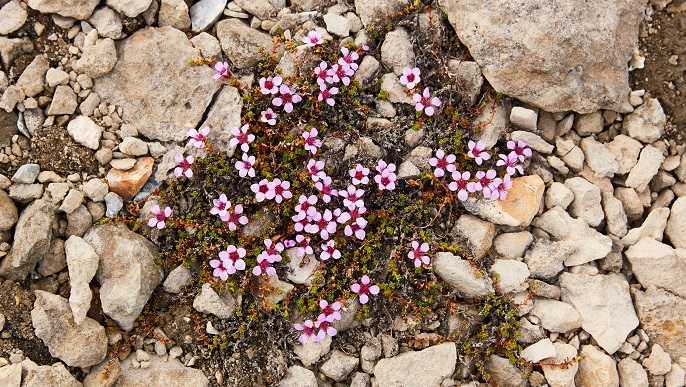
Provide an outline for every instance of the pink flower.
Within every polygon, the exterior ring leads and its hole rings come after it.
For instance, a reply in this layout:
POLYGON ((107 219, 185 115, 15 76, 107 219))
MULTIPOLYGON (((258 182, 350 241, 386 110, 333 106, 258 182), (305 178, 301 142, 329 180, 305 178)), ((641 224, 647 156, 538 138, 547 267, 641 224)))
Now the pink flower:
POLYGON ((349 174, 352 178, 352 184, 355 185, 364 184, 368 184, 369 180, 368 175, 370 170, 359 164, 357 164, 354 169, 349 170, 349 174))
POLYGON ((357 239, 361 240, 365 240, 366 233, 364 229, 367 225, 367 221, 362 217, 358 217, 349 225, 344 228, 344 234, 349 237, 354 234, 357 239))
POLYGON ((282 259, 281 254, 284 249, 284 245, 281 243, 276 243, 275 245, 271 239, 265 239, 263 242, 266 248, 263 252, 267 255, 267 258, 270 263, 280 262, 282 259))
POLYGON ((496 176, 496 171, 491 169, 486 172, 482 171, 477 171, 476 176, 478 182, 472 182, 468 183, 468 190, 471 192, 482 191, 484 198, 492 198, 491 196, 493 192, 491 185, 491 183, 496 176))
POLYGON ((513 154, 517 156, 520 162, 524 162, 526 157, 532 157, 532 152, 530 148, 526 148, 526 143, 521 140, 516 141, 518 142, 512 141, 507 141, 507 148, 513 151, 509 154, 513 154))
POLYGON ((339 311, 342 307, 341 303, 337 301, 330 304, 325 300, 320 300, 319 305, 322 310, 322 314, 326 317, 327 321, 333 322, 334 321, 340 321, 342 317, 339 311))
POLYGON ((350 51, 348 48, 344 47, 340 49, 344 57, 339 58, 338 63, 340 65, 349 65, 351 69, 355 71, 359 68, 355 61, 360 58, 356 51, 350 51))
POLYGON ((215 68, 218 73, 213 76, 213 79, 228 78, 230 77, 230 72, 228 67, 229 67, 227 62, 221 62, 217 61, 215 65, 215 68))
POLYGON ((194 161, 194 157, 192 155, 188 155, 185 160, 180 152, 175 155, 175 160, 178 164, 174 171, 175 177, 180 177, 182 174, 189 178, 193 177, 193 172, 191 168, 190 168, 194 161))
POLYGON ((206 140, 210 130, 208 126, 198 131, 195 129, 190 129, 187 133, 188 136, 191 137, 187 145, 188 146, 194 145, 197 148, 204 148, 206 140))
POLYGON ((321 160, 317 161, 313 159, 310 159, 307 165, 307 171, 312 178, 312 180, 316 182, 322 179, 327 175, 322 171, 325 165, 325 161, 321 160))
POLYGON ((475 162, 479 165, 481 165, 483 160, 490 160, 491 156, 485 149, 485 144, 482 139, 475 143, 469 140, 468 144, 469 148, 468 156, 475 159, 475 162))
POLYGON ((304 146, 305 151, 310 151, 315 156, 318 150, 322 146, 322 142, 316 138, 318 134, 318 130, 315 128, 311 128, 310 132, 303 132, 302 135, 305 141, 304 146))
POLYGON ((306 215, 308 214, 304 212, 299 212, 291 217, 291 218, 294 223, 294 230, 297 232, 302 232, 307 227, 310 225, 310 216, 306 215))
POLYGON ((247 153, 243 153, 242 157, 242 161, 238 161, 235 163, 235 167, 239 172, 240 177, 247 177, 245 176, 255 177, 255 173, 254 166, 256 161, 254 156, 250 156, 249 157, 247 153))
POLYGON ((291 113, 293 109, 293 103, 297 103, 301 102, 302 98, 297 94, 295 94, 295 90, 290 88, 282 83, 279 90, 280 96, 273 99, 272 102, 275 106, 279 106, 283 105, 284 109, 287 113, 291 113))
MULTIPOLYGON (((420 69, 415 67, 411 69, 408 67, 403 68, 403 73, 400 79, 400 83, 407 86, 408 89, 412 89, 421 81, 420 74, 420 69)), ((429 115, 431 114, 426 113, 429 115)))
POLYGON ((423 254, 429 251, 429 247, 428 243, 422 243, 421 245, 416 241, 411 241, 412 249, 408 254, 408 258, 414 260, 414 264, 416 268, 420 267, 422 264, 429 265, 430 261, 429 257, 423 254))
POLYGON ((444 176, 446 170, 451 173, 457 169, 453 163, 456 161, 456 156, 453 154, 445 155, 443 149, 436 150, 436 157, 429 158, 429 165, 435 167, 434 174, 436 177, 440 177, 444 176))
POLYGON ((459 171, 456 171, 452 173, 453 182, 448 185, 448 188, 452 191, 458 191, 458 199, 462 201, 467 200, 468 196, 468 187, 470 176, 470 172, 463 172, 461 175, 459 171))
POLYGON ((235 126, 231 129, 231 133, 234 137, 230 138, 229 144, 231 147, 235 147, 239 144, 241 144, 241 150, 244 152, 248 152, 249 148, 249 144, 255 140, 255 135, 247 133, 248 129, 248 124, 244 124, 240 129, 235 126))
POLYGON ((257 258, 257 265, 253 268, 252 273, 256 276, 260 276, 263 272, 270 277, 276 275, 276 271, 274 267, 272 267, 269 261, 266 256, 260 255, 257 258))
POLYGON ((354 75, 354 71, 348 64, 344 65, 334 64, 327 72, 328 77, 326 78, 326 82, 333 84, 341 82, 347 87, 350 83, 350 76, 354 75))
POLYGON ((335 242, 333 241, 335 240, 331 240, 326 243, 321 245, 322 252, 321 253, 320 257, 322 261, 328 260, 329 258, 338 259, 342 256, 339 250, 334 247, 335 242))
POLYGON ((343 203, 349 210, 353 210, 356 207, 361 207, 365 204, 361 198, 365 191, 361 189, 357 189, 354 185, 349 185, 347 190, 340 190, 338 195, 344 198, 343 203))
POLYGON ((299 338, 299 342, 304 345, 310 338, 314 342, 320 341, 320 338, 315 335, 314 332, 315 328, 312 320, 306 320, 302 325, 297 323, 293 325, 295 329, 302 332, 299 338))
POLYGON ((327 104, 334 107, 335 101, 332 97, 333 95, 338 94, 339 90, 339 89, 335 87, 331 87, 330 89, 327 89, 325 84, 320 84, 320 92, 318 96, 318 101, 326 100, 327 104))
POLYGON ((241 204, 237 204, 234 208, 234 212, 228 212, 223 216, 221 216, 221 220, 228 223, 229 230, 234 231, 237 229, 237 224, 246 225, 248 222, 248 217, 241 215, 243 211, 243 207, 241 204))
POLYGON ((385 170, 389 170, 391 172, 395 172, 396 168, 395 164, 391 163, 392 164, 388 164, 382 159, 381 158, 378 162, 377 166, 375 168, 377 172, 381 173, 385 170))
POLYGON ((497 155, 501 159, 497 161, 496 166, 506 166, 506 171, 508 175, 514 175, 514 173, 518 171, 520 174, 524 174, 523 167, 518 163, 520 162, 519 157, 514 153, 516 152, 512 152, 508 155, 502 154, 497 155))
POLYGON ((163 229, 165 226, 165 222, 166 218, 170 217, 172 213, 172 209, 170 207, 166 207, 163 212, 161 211, 159 205, 156 204, 151 207, 151 213, 156 216, 152 218, 148 221, 148 227, 156 227, 159 229, 163 229))
POLYGON ((323 214, 316 212, 312 215, 312 220, 314 223, 309 225, 305 227, 305 231, 309 233, 315 233, 319 232, 322 239, 324 240, 328 240, 331 234, 335 233, 337 228, 337 224, 333 217, 332 212, 328 209, 326 209, 323 214))
POLYGON ((266 198, 270 200, 273 199, 278 203, 281 203, 284 198, 288 199, 292 198, 292 194, 289 190, 290 186, 290 181, 282 181, 277 178, 268 184, 269 189, 266 194, 266 198))
POLYGON ((282 78, 277 76, 273 77, 270 76, 266 78, 262 77, 259 82, 261 89, 262 94, 276 94, 279 90, 279 86, 282 82, 282 78))
POLYGON ((441 105, 441 101, 436 97, 431 98, 428 86, 424 90, 422 95, 415 93, 412 98, 417 103, 415 106, 416 111, 420 111, 424 110, 427 116, 432 116, 434 113, 434 106, 437 107, 441 105))
POLYGON ((316 189, 322 193, 322 199, 325 203, 329 203, 331 199, 331 196, 338 196, 338 190, 331 188, 332 180, 329 176, 325 176, 321 179, 315 185, 316 189))
POLYGON ((370 285, 370 280, 368 276, 364 275, 361 279, 361 284, 356 283, 351 286, 351 290, 359 295, 359 300, 361 304, 366 304, 369 300, 368 294, 376 295, 380 292, 380 288, 376 285, 370 285))
POLYGON ((261 112, 261 121, 269 124, 270 125, 275 125, 276 123, 276 119, 278 116, 270 107, 266 110, 261 112))
POLYGON ((380 190, 394 190, 395 186, 395 182, 397 179, 397 175, 388 168, 386 168, 379 174, 375 176, 374 180, 378 185, 380 190))
POLYGON ((313 71, 317 77, 317 82, 320 86, 321 87, 325 83, 327 76, 327 68, 328 66, 327 62, 323 61, 319 64, 320 65, 313 68, 313 71))
POLYGON ((261 202, 265 200, 268 192, 269 190, 269 183, 267 179, 263 179, 258 183, 252 184, 250 188, 255 193, 255 197, 257 201, 257 202, 261 202))
POLYGON ((313 30, 309 32, 307 36, 303 38, 302 42, 305 43, 306 46, 310 47, 314 47, 323 43, 323 32, 313 30))
POLYGON ((510 177, 510 175, 505 175, 502 180, 498 178, 494 180, 493 184, 496 194, 500 201, 505 200, 509 191, 513 187, 513 182, 510 177))
POLYGON ((317 202, 318 198, 314 195, 310 195, 309 197, 301 194, 298 200, 299 204, 295 206, 295 211, 299 213, 303 213, 312 216, 316 212, 316 208, 314 206, 317 202))
MULTIPOLYGON (((348 212, 344 212, 339 208, 338 208, 333 211, 332 216, 332 221, 334 221, 340 224, 343 224, 348 222, 351 218, 350 214, 348 212)), ((361 207, 362 210, 365 207, 361 207)), ((355 210, 360 210, 360 208, 359 208, 355 210)))
POLYGON ((231 203, 227 201, 227 198, 225 194, 221 194, 219 198, 213 200, 214 207, 210 211, 211 214, 220 216, 220 218, 227 215, 227 210, 231 205, 231 203))
POLYGON ((311 246, 309 245, 310 239, 309 237, 306 237, 300 234, 299 234, 297 235, 296 236, 296 242, 297 250, 296 252, 298 257, 302 257, 306 255, 307 254, 313 254, 313 250, 311 246))
POLYGON ((319 338, 323 339, 325 335, 334 336, 337 334, 337 330, 331 326, 332 321, 328 320, 332 317, 328 317, 323 313, 318 316, 316 326, 320 329, 317 335, 319 338))
MULTIPOLYGON (((221 260, 214 259, 209 262, 211 267, 214 268, 213 275, 225 281, 227 280, 229 274, 228 269, 224 266, 224 262, 221 260)), ((234 271, 235 273, 235 268, 234 271)))
POLYGON ((246 265, 242 258, 244 258, 246 254, 246 250, 242 247, 238 248, 233 245, 229 245, 226 251, 222 251, 218 254, 222 262, 223 266, 226 270, 228 274, 234 274, 238 270, 245 270, 246 265))

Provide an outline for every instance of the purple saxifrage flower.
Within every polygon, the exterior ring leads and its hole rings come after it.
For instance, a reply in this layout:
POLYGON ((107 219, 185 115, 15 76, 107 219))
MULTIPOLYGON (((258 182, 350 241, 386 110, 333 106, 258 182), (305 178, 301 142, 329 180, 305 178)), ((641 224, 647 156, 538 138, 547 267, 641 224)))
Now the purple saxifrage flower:
POLYGON ((187 134, 190 138, 189 143, 188 141, 187 147, 192 145, 198 148, 204 148, 206 140, 210 130, 209 127, 205 127, 198 131, 193 128, 188 131, 187 134))
POLYGON ((215 65, 215 70, 218 72, 212 78, 216 80, 222 78, 229 78, 230 76, 229 66, 227 62, 222 62, 218 61, 215 65))
POLYGON ((412 250, 408 254, 408 258, 414 261, 414 266, 417 268, 423 264, 428 265, 430 261, 429 257, 425 255, 429 250, 429 245, 425 242, 420 245, 418 241, 411 241, 412 250))
POLYGON ((151 207, 150 211, 155 216, 148 221, 148 227, 156 227, 159 229, 163 229, 165 226, 165 220, 172 215, 172 210, 170 207, 166 207, 163 211, 160 209, 159 205, 156 204, 151 207))
POLYGON ((485 144, 483 140, 479 140, 476 144, 473 140, 468 142, 469 151, 468 152, 468 156, 475 159, 475 161, 478 165, 482 164, 483 160, 488 160, 492 157, 489 152, 485 151, 485 144))
POLYGON ((279 89, 280 95, 272 100, 272 104, 276 106, 284 106, 284 110, 288 113, 291 113, 293 109, 293 103, 297 103, 301 102, 302 98, 297 94, 295 94, 295 90, 290 88, 286 85, 282 84, 279 89))
POLYGON ((274 125, 276 124, 276 118, 279 116, 270 108, 269 108, 264 111, 261 112, 261 121, 273 126, 274 125))
POLYGON ((366 304, 369 300, 368 294, 376 295, 380 292, 380 288, 376 285, 370 285, 370 280, 368 276, 364 275, 361 279, 361 284, 356 283, 351 286, 351 290, 359 295, 359 302, 362 304, 366 304))
POLYGON ((420 82, 421 78, 420 77, 420 69, 415 67, 411 69, 409 67, 405 67, 400 78, 400 84, 407 86, 408 89, 414 89, 416 85, 420 82))
POLYGON ((427 116, 433 116, 435 109, 434 107, 437 107, 441 105, 441 101, 436 97, 431 97, 428 87, 424 89, 422 94, 415 93, 412 98, 416 103, 415 107, 416 111, 424 111, 427 116))
POLYGON ((230 139, 229 144, 231 147, 235 147, 239 144, 241 144, 241 150, 244 152, 248 152, 249 148, 249 144, 255 140, 255 136, 252 134, 248 134, 248 124, 244 124, 240 129, 235 126, 230 131, 233 137, 230 139))
POLYGON ((302 39, 302 41, 305 45, 310 47, 314 47, 323 43, 323 32, 313 30, 309 32, 307 36, 302 39))
POLYGON ((179 164, 174 170, 175 177, 180 177, 182 174, 189 178, 193 177, 193 172, 190 166, 194 163, 194 158, 192 155, 188 155, 185 159, 181 153, 177 153, 175 157, 175 161, 179 164))
POLYGON ((261 93, 265 95, 270 94, 275 94, 279 91, 279 87, 282 82, 282 78, 277 76, 273 77, 270 76, 266 78, 262 77, 259 82, 261 91, 261 93))

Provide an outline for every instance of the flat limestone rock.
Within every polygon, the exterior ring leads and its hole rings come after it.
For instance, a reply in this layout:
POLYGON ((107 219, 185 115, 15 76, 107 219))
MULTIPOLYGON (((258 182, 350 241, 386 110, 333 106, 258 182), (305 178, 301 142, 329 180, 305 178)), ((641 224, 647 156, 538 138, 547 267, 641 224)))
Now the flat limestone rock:
POLYGON ((518 177, 513 180, 513 186, 504 201, 470 197, 467 201, 463 202, 465 209, 472 214, 496 224, 511 226, 520 226, 524 227, 529 225, 538 211, 542 201, 545 188, 543 180, 537 175, 518 177))
POLYGON ((407 387, 416 387, 439 386, 443 380, 451 375, 454 371, 457 359, 456 348, 455 344, 451 342, 447 342, 442 344, 430 347, 421 351, 416 351, 406 352, 392 358, 385 358, 380 360, 375 366, 374 373, 379 386, 392 386, 401 385, 407 387))

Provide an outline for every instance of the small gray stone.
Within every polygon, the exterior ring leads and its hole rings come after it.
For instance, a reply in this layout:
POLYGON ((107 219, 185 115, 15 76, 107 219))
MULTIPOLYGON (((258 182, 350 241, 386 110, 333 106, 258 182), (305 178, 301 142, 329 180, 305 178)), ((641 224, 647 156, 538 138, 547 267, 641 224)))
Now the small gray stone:
POLYGON ((356 357, 349 356, 339 350, 334 350, 328 360, 321 365, 320 370, 326 376, 338 382, 341 382, 347 379, 348 375, 357 368, 359 359, 356 357))
POLYGON ((163 288, 166 292, 175 294, 180 293, 183 286, 187 286, 190 282, 192 278, 191 271, 182 264, 178 266, 173 270, 169 274, 163 283, 163 288))
POLYGON ((117 51, 113 40, 109 38, 97 40, 94 45, 84 46, 83 53, 80 59, 76 62, 75 67, 77 71, 82 72, 94 79, 99 78, 109 73, 114 67, 117 61, 117 51))
POLYGON ((574 199, 574 193, 568 188, 564 184, 557 182, 553 182, 546 192, 546 196, 545 200, 546 208, 552 208, 558 206, 565 209, 571 204, 574 199))
POLYGON ((537 151, 542 154, 551 154, 555 147, 544 140, 539 136, 533 133, 524 131, 515 131, 511 133, 511 139, 514 141, 522 140, 532 149, 537 151))
POLYGON ((421 172, 411 161, 405 161, 399 165, 397 176, 398 180, 402 180, 413 179, 419 178, 421 172))
POLYGON ((221 319, 227 319, 233 316, 236 308, 234 299, 230 292, 226 291, 219 295, 213 290, 210 284, 203 284, 201 291, 195 298, 193 302, 193 308, 199 312, 211 314, 221 319))
POLYGON ((601 204, 601 196, 599 188, 581 177, 575 177, 565 181, 565 186, 571 190, 574 195, 574 199, 571 204, 570 213, 575 217, 583 219, 592 227, 598 226, 604 220, 604 213, 601 204))
POLYGON ((106 7, 102 7, 95 10, 88 21, 98 31, 98 35, 102 37, 114 39, 118 39, 122 37, 122 22, 120 16, 110 8, 106 7))
POLYGON ((67 130, 70 136, 78 143, 94 150, 98 149, 100 145, 100 140, 103 130, 103 128, 98 125, 88 117, 84 116, 79 116, 68 123, 67 130))
POLYGON ((448 252, 440 252, 435 255, 432 264, 435 272, 454 289, 458 291, 464 298, 470 299, 487 295, 493 291, 492 280, 487 276, 479 273, 479 276, 473 267, 466 261, 448 252))
POLYGON ((643 191, 657 173, 665 157, 660 150, 648 144, 641 152, 638 161, 629 174, 625 183, 627 187, 635 188, 639 191, 643 191))
POLYGON ((510 115, 510 122, 514 125, 520 128, 530 132, 537 132, 537 125, 538 115, 535 111, 522 107, 516 106, 511 109, 510 115))
POLYGON ((623 129, 629 136, 638 140, 644 143, 651 143, 659 139, 662 135, 663 130, 666 124, 666 117, 657 98, 650 98, 643 104, 625 118, 623 125, 623 129))
POLYGON ((594 134, 598 134, 602 132, 604 123, 604 120, 600 111, 595 111, 597 112, 587 114, 583 114, 577 115, 573 126, 576 131, 579 135, 583 137, 590 136, 594 134))
POLYGON ((496 287, 503 293, 515 293, 525 291, 528 287, 528 282, 525 280, 530 276, 530 271, 525 263, 512 259, 496 259, 494 263, 489 270, 490 274, 497 275, 496 287))
POLYGON ((332 34, 342 38, 350 36, 350 21, 346 17, 332 13, 328 13, 323 16, 324 23, 325 21, 327 31, 332 34))
POLYGON ((47 113, 50 115, 69 115, 73 114, 78 106, 77 97, 71 87, 59 85, 53 95, 53 99, 47 113))
MULTIPOLYGON (((643 360, 643 365, 648 371, 652 375, 664 375, 668 373, 671 369, 672 365, 670 355, 664 351, 664 349, 659 344, 655 343, 652 347, 651 351, 650 356, 643 360)), ((683 379, 682 382, 683 385, 683 379)))
POLYGON ((192 30, 195 32, 200 32, 209 29, 221 16, 226 6, 227 0, 202 0, 195 3, 190 9, 190 14, 192 30))
POLYGON ((281 381, 280 380, 279 386, 284 387, 318 387, 317 378, 313 372, 305 368, 295 365, 293 365, 287 369, 286 373, 281 381))
POLYGON ((20 88, 27 97, 33 97, 39 94, 44 90, 45 80, 45 76, 50 67, 50 63, 44 55, 37 55, 34 59, 26 68, 17 81, 16 86, 20 88))
POLYGON ((83 203, 84 196, 81 192, 75 189, 70 189, 70 190, 64 199, 61 206, 57 210, 69 214, 75 210, 83 203))
POLYGON ((152 0, 107 0, 107 5, 117 11, 121 13, 130 18, 134 18, 143 13, 151 6, 152 0))
POLYGON ((16 183, 33 184, 35 180, 38 176, 40 172, 40 166, 37 164, 25 164, 20 167, 14 175, 11 180, 16 183))
POLYGON ((581 148, 585 155, 585 159, 589 167, 594 171, 597 178, 608 177, 612 178, 619 170, 619 166, 613 153, 603 144, 598 142, 592 137, 586 137, 581 142, 581 148))
POLYGON ((135 137, 125 137, 122 141, 119 146, 120 151, 125 154, 133 156, 142 156, 148 154, 148 145, 143 141, 135 137))
POLYGON ((46 81, 49 87, 55 87, 59 85, 67 85, 70 79, 68 73, 60 69, 50 68, 46 74, 46 81))
POLYGON ((107 208, 105 216, 109 218, 115 217, 123 207, 123 200, 120 196, 113 192, 110 192, 105 195, 104 200, 106 204, 107 208))
POLYGON ((480 219, 474 216, 465 214, 459 218, 455 227, 452 232, 455 238, 463 239, 467 241, 468 247, 473 254, 474 258, 479 259, 483 257, 491 246, 496 233, 496 229, 494 224, 480 219))
POLYGON ((540 298, 534 301, 534 307, 529 314, 539 318, 541 322, 541 326, 545 329, 552 332, 564 333, 581 327, 581 319, 579 314, 571 305, 559 301, 540 298))
POLYGON ((83 184, 83 191, 88 198, 95 202, 102 202, 109 191, 108 185, 100 179, 92 179, 83 184))
POLYGON ((533 237, 531 233, 527 231, 521 231, 523 232, 504 233, 497 236, 493 242, 493 246, 498 254, 507 259, 517 259, 523 256, 528 247, 533 241, 533 237))
POLYGON ((404 28, 400 27, 387 34, 381 48, 381 55, 382 63, 389 68, 398 76, 402 75, 404 67, 413 68, 415 63, 415 56, 409 34, 404 28))
POLYGON ((638 141, 625 135, 619 134, 612 141, 606 144, 607 147, 611 153, 613 153, 618 164, 618 169, 616 173, 621 175, 629 173, 637 162, 643 145, 638 141))
POLYGON ((0 11, 0 35, 7 35, 21 28, 28 18, 28 14, 25 8, 23 7, 21 2, 17 0, 13 0, 5 4, 0 11))

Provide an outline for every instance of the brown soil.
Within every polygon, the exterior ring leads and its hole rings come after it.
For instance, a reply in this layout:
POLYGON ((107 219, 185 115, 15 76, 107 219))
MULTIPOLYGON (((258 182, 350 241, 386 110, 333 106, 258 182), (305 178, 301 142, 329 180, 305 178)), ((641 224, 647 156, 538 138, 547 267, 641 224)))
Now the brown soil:
POLYGON ((30 162, 39 164, 42 170, 49 170, 54 171, 61 175, 66 175, 74 173, 81 173, 85 172, 92 175, 97 173, 98 165, 97 161, 93 158, 93 151, 74 142, 67 132, 65 127, 50 126, 37 133, 31 141, 31 148, 29 152, 29 158, 30 162))
POLYGON ((668 13, 669 8, 686 2, 686 0, 675 0, 668 9, 652 14, 652 23, 645 22, 641 30, 640 49, 645 57, 645 68, 636 70, 631 73, 631 81, 632 89, 644 89, 659 100, 671 124, 666 132, 667 136, 682 141, 686 130, 686 76, 686 12, 674 13, 668 13), (674 55, 678 55, 677 65, 670 64, 669 60, 674 55))

